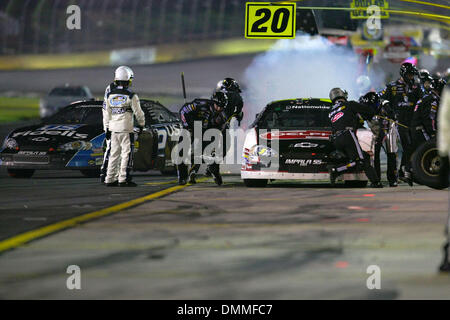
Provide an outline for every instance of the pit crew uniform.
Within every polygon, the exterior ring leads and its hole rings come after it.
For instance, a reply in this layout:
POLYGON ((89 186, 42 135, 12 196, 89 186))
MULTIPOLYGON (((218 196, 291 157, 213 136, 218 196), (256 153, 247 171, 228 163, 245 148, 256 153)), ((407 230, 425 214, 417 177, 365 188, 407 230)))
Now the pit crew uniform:
POLYGON ((379 93, 381 99, 388 100, 395 114, 397 121, 404 126, 398 125, 398 131, 403 151, 401 162, 402 169, 400 174, 401 176, 405 174, 405 172, 410 172, 410 158, 412 154, 412 142, 409 129, 414 111, 414 108, 417 102, 422 96, 423 92, 418 84, 409 85, 401 78, 388 84, 385 89, 379 93))
POLYGON ((133 164, 134 134, 133 116, 134 115, 140 127, 145 127, 145 117, 140 105, 139 99, 137 95, 128 89, 121 86, 111 87, 111 91, 106 96, 106 101, 104 121, 104 128, 111 133, 109 161, 105 183, 110 184, 117 181, 122 184, 131 182, 131 171, 133 164))
POLYGON ((240 126, 240 123, 243 117, 243 100, 239 92, 231 91, 224 91, 226 94, 228 98, 228 102, 223 111, 225 115, 227 120, 234 116, 235 116, 240 126))
POLYGON ((398 184, 397 160, 398 144, 397 145, 398 134, 397 127, 393 119, 395 117, 391 108, 389 102, 385 101, 375 110, 376 114, 372 121, 370 121, 372 130, 375 136, 374 161, 374 167, 378 177, 381 179, 381 168, 380 157, 381 149, 384 149, 387 159, 387 171, 386 173, 388 182, 391 187, 396 187, 398 184))
MULTIPOLYGON (((100 176, 101 180, 101 183, 104 183, 106 178, 108 165, 109 158, 110 154, 111 136, 111 132, 104 126, 106 146, 106 148, 104 152, 103 161, 101 167, 101 172, 100 176)), ((110 90, 114 90, 118 87, 117 86, 113 81, 105 90, 103 106, 103 120, 105 117, 107 112, 106 109, 106 103, 107 95, 112 91, 110 90)))
MULTIPOLYGON (((194 121, 201 121, 202 135, 207 129, 214 128, 222 131, 226 122, 225 116, 223 112, 215 112, 214 107, 215 101, 206 99, 196 99, 191 102, 184 104, 180 110, 180 118, 182 122, 183 128, 189 131, 191 140, 191 167, 188 172, 187 164, 183 163, 177 165, 177 170, 179 183, 182 184, 192 173, 196 174, 201 164, 196 164, 194 160, 194 149, 196 143, 202 143, 202 154, 203 152, 203 143, 194 141, 194 121)), ((220 186, 221 182, 221 179, 219 171, 219 164, 213 163, 208 165, 207 170, 216 178, 220 180, 220 183, 216 181, 220 186)), ((195 180, 190 182, 195 182, 195 180)))
POLYGON ((436 135, 437 127, 437 115, 439 103, 439 97, 436 92, 432 91, 417 102, 417 104, 415 107, 413 116, 411 124, 411 134, 413 141, 413 151, 424 142, 429 140, 436 135))
POLYGON ((333 106, 329 114, 329 118, 331 122, 332 130, 331 140, 337 150, 343 152, 350 161, 348 164, 330 168, 330 178, 333 185, 336 177, 352 167, 358 166, 362 167, 371 183, 371 187, 381 187, 380 181, 374 169, 371 165, 369 155, 363 151, 356 136, 356 132, 359 122, 358 113, 365 119, 371 119, 375 114, 372 108, 354 101, 337 101, 333 106))
MULTIPOLYGON (((440 156, 442 160, 442 166, 440 170, 440 174, 442 179, 449 179, 449 167, 450 145, 450 89, 447 87, 443 92, 441 104, 438 117, 437 143, 440 156)), ((444 254, 443 262, 440 267, 440 271, 446 272, 450 272, 450 208, 445 229, 445 233, 447 238, 443 248, 444 254)))

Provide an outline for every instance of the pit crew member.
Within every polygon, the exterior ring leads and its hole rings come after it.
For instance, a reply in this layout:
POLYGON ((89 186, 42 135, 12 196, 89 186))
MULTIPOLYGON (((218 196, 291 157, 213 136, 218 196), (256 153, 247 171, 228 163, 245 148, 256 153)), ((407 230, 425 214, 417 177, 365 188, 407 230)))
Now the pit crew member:
POLYGON ((369 122, 370 126, 375 138, 374 163, 374 167, 378 177, 381 178, 380 152, 383 147, 387 157, 387 178, 390 187, 398 187, 397 166, 397 150, 398 152, 397 139, 398 134, 396 126, 393 120, 394 115, 388 101, 386 101, 382 104, 378 95, 374 92, 368 92, 358 100, 359 102, 368 106, 372 107, 375 113, 375 117, 369 122))
POLYGON ((379 178, 370 163, 369 155, 363 151, 356 136, 356 132, 359 122, 359 118, 358 113, 363 119, 370 120, 376 113, 368 106, 359 103, 355 101, 347 101, 348 93, 340 88, 332 88, 329 94, 330 99, 334 105, 329 114, 329 118, 331 122, 332 130, 331 139, 336 149, 344 153, 349 160, 349 164, 338 166, 333 166, 329 168, 330 178, 331 183, 334 184, 337 177, 352 167, 358 166, 362 167, 371 183, 370 187, 377 188, 382 188, 379 178))
POLYGON ((226 78, 223 80, 219 81, 216 87, 215 91, 219 91, 223 92, 227 95, 228 99, 227 100, 227 104, 224 109, 224 112, 227 118, 227 120, 234 116, 237 120, 239 125, 243 117, 243 101, 242 97, 240 93, 242 92, 239 85, 237 81, 232 78, 226 78))
MULTIPOLYGON (((100 178, 102 184, 105 182, 107 171, 110 152, 110 144, 111 132, 105 128, 104 127, 106 142, 106 148, 104 153, 103 160, 101 167, 101 171, 100 178)), ((105 117, 106 109, 106 102, 107 96, 111 90, 117 89, 117 85, 115 81, 114 81, 106 87, 104 96, 103 111, 103 117, 105 117)), ((116 73, 120 70, 123 69, 127 70, 130 74, 130 85, 128 86, 131 86, 134 75, 132 69, 127 66, 121 66, 116 69, 115 73, 116 73)))
POLYGON ((115 85, 106 96, 106 102, 104 120, 104 129, 111 132, 110 150, 108 167, 105 182, 107 186, 135 187, 137 185, 132 181, 131 172, 133 162, 134 135, 133 130, 134 126, 133 121, 133 116, 135 117, 141 130, 145 125, 145 117, 140 105, 139 97, 129 89, 133 73, 125 68, 118 68, 115 73, 115 85))
MULTIPOLYGON (((187 164, 183 163, 177 165, 178 181, 180 185, 184 185, 189 175, 189 183, 196 183, 196 178, 197 172, 200 166, 199 161, 194 161, 194 149, 196 143, 201 143, 203 152, 203 141, 196 142, 194 134, 194 121, 200 121, 202 130, 201 135, 203 138, 203 132, 208 129, 215 128, 222 131, 227 122, 223 110, 227 103, 227 96, 224 92, 216 91, 210 99, 196 99, 191 102, 184 104, 180 110, 180 117, 182 122, 183 128, 189 131, 192 146, 191 151, 191 166, 188 173, 187 164)), ((222 178, 219 171, 219 165, 215 162, 208 165, 207 170, 214 178, 215 184, 222 185, 222 178)))
POLYGON ((414 110, 413 118, 411 124, 411 134, 413 141, 413 151, 424 142, 429 140, 436 135, 437 128, 438 112, 440 100, 440 96, 446 81, 439 79, 433 79, 430 77, 432 84, 430 87, 429 92, 421 99, 417 103, 414 110))
POLYGON ((412 154, 412 143, 409 128, 417 101, 422 97, 423 93, 420 87, 415 81, 415 77, 418 73, 417 69, 412 63, 404 62, 400 68, 400 77, 399 79, 388 84, 380 93, 380 97, 384 100, 388 100, 395 113, 397 122, 403 125, 398 125, 398 130, 403 151, 399 173, 399 178, 412 186, 412 179, 410 165, 410 158, 412 154))
MULTIPOLYGON (((442 160, 442 165, 440 169, 440 173, 441 179, 449 179, 449 167, 450 145, 450 88, 447 87, 443 93, 441 105, 438 117, 437 146, 438 145, 439 154, 442 160)), ((445 272, 450 272, 450 207, 445 230, 446 238, 447 238, 443 248, 444 254, 443 261, 440 267, 440 271, 445 272)))

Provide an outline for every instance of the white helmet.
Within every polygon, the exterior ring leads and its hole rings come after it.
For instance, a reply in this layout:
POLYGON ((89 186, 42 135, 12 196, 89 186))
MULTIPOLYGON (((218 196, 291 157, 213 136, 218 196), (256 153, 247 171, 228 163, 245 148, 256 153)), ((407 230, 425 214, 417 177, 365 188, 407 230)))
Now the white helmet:
POLYGON ((114 80, 117 81, 128 81, 132 80, 134 76, 133 72, 129 67, 125 66, 121 66, 117 68, 115 72, 115 76, 114 80))
POLYGON ((130 75, 130 80, 133 80, 134 78, 134 74, 133 70, 129 67, 128 66, 124 66, 125 70, 126 68, 130 75))

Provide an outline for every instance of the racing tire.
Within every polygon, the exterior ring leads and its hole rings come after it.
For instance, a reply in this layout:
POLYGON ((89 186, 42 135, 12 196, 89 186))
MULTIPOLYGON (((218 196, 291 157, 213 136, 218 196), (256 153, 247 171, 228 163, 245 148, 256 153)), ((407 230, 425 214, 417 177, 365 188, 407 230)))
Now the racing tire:
POLYGON ((35 171, 36 170, 30 169, 7 169, 8 174, 10 177, 17 178, 31 178, 33 175, 35 171))
POLYGON ((262 188, 267 186, 268 180, 266 179, 243 179, 244 181, 245 186, 250 187, 258 187, 262 188))
POLYGON ((86 177, 92 178, 96 178, 100 177, 100 173, 101 173, 99 169, 93 169, 95 170, 89 169, 80 170, 80 172, 86 177))
POLYGON ((411 158, 411 166, 413 174, 414 182, 419 183, 417 184, 425 185, 431 188, 440 190, 449 187, 448 181, 441 181, 439 175, 439 171, 441 167, 442 163, 441 159, 439 155, 435 139, 433 139, 424 143, 418 147, 414 153, 411 158))
POLYGON ((346 180, 348 181, 344 181, 344 183, 345 187, 352 188, 363 188, 367 187, 368 181, 352 180, 346 180))

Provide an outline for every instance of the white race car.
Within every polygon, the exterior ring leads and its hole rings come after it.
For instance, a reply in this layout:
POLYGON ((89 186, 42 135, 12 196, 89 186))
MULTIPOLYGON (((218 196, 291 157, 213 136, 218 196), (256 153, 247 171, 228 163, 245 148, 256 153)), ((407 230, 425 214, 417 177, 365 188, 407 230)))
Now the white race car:
MULTIPOLYGON (((312 181, 329 180, 327 165, 348 162, 344 155, 336 150, 329 138, 331 134, 331 128, 328 115, 332 105, 331 101, 327 99, 295 99, 274 101, 268 104, 256 118, 245 138, 243 153, 243 161, 241 169, 241 177, 247 187, 265 187, 269 180, 305 180, 312 181)), ((335 181, 344 181, 347 186, 356 187, 366 187, 368 180, 361 168, 353 167, 335 181)), ((374 139, 371 130, 365 128, 357 129, 357 135, 362 149, 370 155, 373 163, 374 139)))

